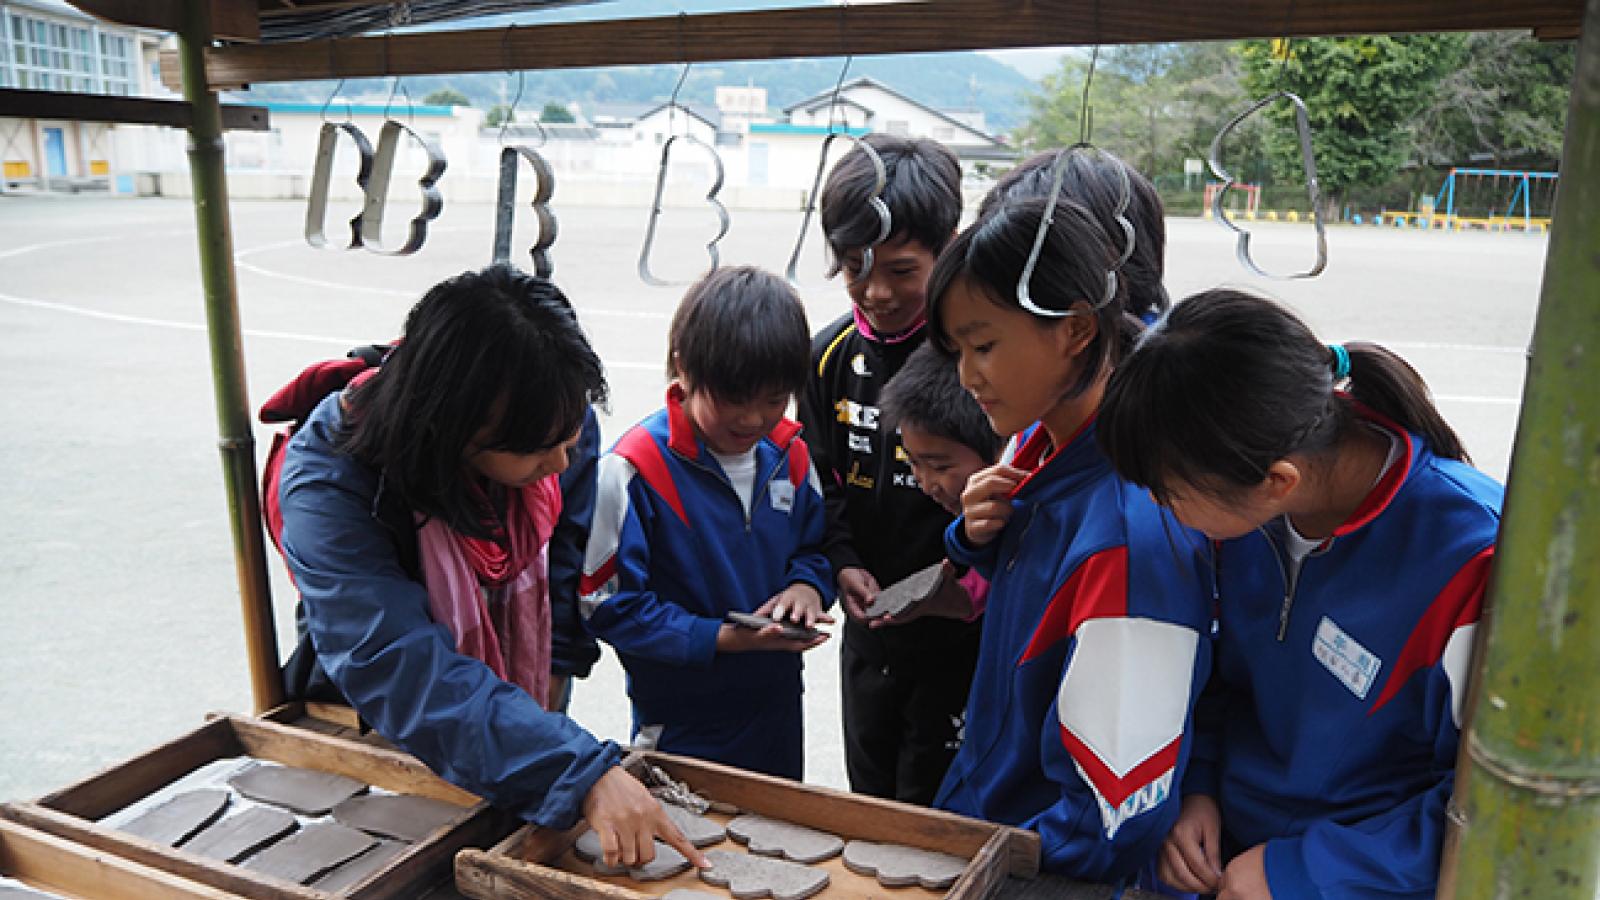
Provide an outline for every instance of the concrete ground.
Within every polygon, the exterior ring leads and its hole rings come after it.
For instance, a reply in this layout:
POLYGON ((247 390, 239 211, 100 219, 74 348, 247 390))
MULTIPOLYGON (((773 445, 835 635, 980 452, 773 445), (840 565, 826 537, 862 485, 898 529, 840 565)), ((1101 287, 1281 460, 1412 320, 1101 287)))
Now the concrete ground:
MULTIPOLYGON (((200 725, 208 710, 248 711, 251 705, 218 454, 192 208, 175 200, 0 196, 0 522, 0 800, 30 799, 200 725)), ((1423 372, 1482 467, 1501 478, 1506 472, 1547 241, 1537 236, 1341 228, 1331 230, 1328 273, 1310 282, 1269 282, 1247 274, 1234 259, 1232 237, 1211 222, 1170 220, 1167 281, 1174 297, 1226 282, 1291 301, 1328 340, 1377 339, 1405 355, 1423 372)), ((250 399, 254 405, 308 363, 396 333, 410 304, 433 282, 489 260, 493 211, 488 206, 448 205, 421 254, 407 259, 309 248, 301 238, 303 206, 291 203, 240 202, 232 209, 250 399)), ((635 210, 562 208, 556 271, 610 370, 613 399, 606 440, 660 404, 666 323, 682 288, 646 288, 634 272, 649 199, 643 187, 635 210)), ((843 787, 836 646, 830 641, 808 658, 808 780, 843 787)), ((799 214, 737 212, 721 258, 780 269, 787 260, 799 214)), ((578 685, 573 715, 599 735, 625 740, 628 718, 621 671, 609 653, 594 676, 578 685)), ((668 209, 656 258, 658 274, 687 278, 703 268, 709 216, 668 209)), ((807 249, 805 295, 813 329, 847 309, 842 288, 823 279, 820 242, 813 233, 807 249)), ((1257 226, 1258 257, 1281 268, 1306 265, 1312 250, 1308 226, 1257 226)), ((293 597, 276 556, 271 556, 280 647, 291 644, 293 597)))

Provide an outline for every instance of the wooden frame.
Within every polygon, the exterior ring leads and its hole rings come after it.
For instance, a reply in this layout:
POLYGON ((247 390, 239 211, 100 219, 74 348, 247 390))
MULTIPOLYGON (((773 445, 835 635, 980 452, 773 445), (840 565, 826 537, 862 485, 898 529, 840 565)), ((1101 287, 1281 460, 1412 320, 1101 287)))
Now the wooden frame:
MULTIPOLYGON (((888 840, 961 856, 970 861, 967 869, 945 896, 957 900, 982 900, 997 891, 1010 875, 1031 879, 1039 870, 1040 838, 1034 833, 942 812, 748 772, 713 763, 651 751, 633 753, 623 765, 640 780, 647 765, 657 766, 701 795, 744 810, 831 832, 846 839, 888 840)), ((488 851, 465 849, 456 858, 457 889, 478 900, 534 898, 625 900, 651 900, 652 895, 554 867, 587 827, 581 823, 565 833, 525 826, 488 851)), ((817 897, 826 899, 836 889, 830 888, 817 897)), ((884 891, 872 880, 873 893, 884 891)), ((672 885, 663 881, 661 891, 672 885)))
MULTIPOLYGON (((263 82, 602 66, 1009 48, 1449 30, 1529 29, 1552 36, 1574 33, 1581 23, 1583 0, 1327 0, 1286 5, 1280 0, 904 0, 886 3, 547 24, 524 27, 423 32, 355 38, 209 47, 205 51, 206 78, 215 90, 263 82)), ((175 51, 161 56, 162 81, 175 89, 182 80, 175 51)))
POLYGON ((91 849, 16 823, 0 820, 0 876, 16 879, 37 889, 63 895, 110 900, 157 900, 162 897, 183 900, 225 900, 236 895, 91 849))
POLYGON ((323 900, 333 895, 145 840, 102 825, 98 821, 208 763, 232 757, 243 756, 344 775, 383 789, 431 798, 463 807, 456 822, 409 848, 345 896, 366 900, 415 895, 418 889, 448 878, 454 852, 470 843, 485 846, 504 836, 511 826, 505 817, 471 794, 445 782, 409 755, 266 721, 219 715, 202 727, 113 768, 30 803, 0 806, 0 816, 87 847, 235 894, 275 900, 323 900))

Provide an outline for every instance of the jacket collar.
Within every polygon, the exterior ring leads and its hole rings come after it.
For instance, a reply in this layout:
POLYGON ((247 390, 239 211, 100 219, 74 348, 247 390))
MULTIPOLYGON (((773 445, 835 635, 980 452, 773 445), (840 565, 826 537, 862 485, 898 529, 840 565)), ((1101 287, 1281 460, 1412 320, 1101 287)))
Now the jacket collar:
POLYGON ((1332 537, 1344 536, 1360 529, 1373 521, 1390 505, 1409 476, 1417 455, 1417 448, 1413 436, 1402 427, 1365 405, 1352 401, 1356 416, 1379 427, 1399 440, 1401 449, 1400 456, 1379 479, 1349 518, 1334 531, 1332 537))
POLYGON ((1015 467, 1029 471, 1027 475, 1012 491, 1011 497, 1016 498, 1023 494, 1035 480, 1046 481, 1055 474, 1046 477, 1043 473, 1055 467, 1058 461, 1070 471, 1081 467, 1086 454, 1092 455, 1097 452, 1094 442, 1093 428, 1097 415, 1091 415, 1061 447, 1052 447, 1050 435, 1042 423, 1036 424, 1031 434, 1018 450, 1012 463, 1015 467))
MULTIPOLYGON (((668 421, 668 449, 689 460, 699 461, 705 448, 697 434, 693 423, 682 404, 687 395, 680 383, 674 382, 667 388, 666 405, 668 421)), ((766 436, 781 450, 786 450, 801 432, 802 427, 799 423, 783 417, 766 436)))
POLYGON ((858 331, 861 335, 873 343, 889 345, 899 344, 912 339, 923 331, 927 322, 926 308, 908 329, 894 336, 882 336, 876 333, 858 307, 852 304, 852 317, 858 331))

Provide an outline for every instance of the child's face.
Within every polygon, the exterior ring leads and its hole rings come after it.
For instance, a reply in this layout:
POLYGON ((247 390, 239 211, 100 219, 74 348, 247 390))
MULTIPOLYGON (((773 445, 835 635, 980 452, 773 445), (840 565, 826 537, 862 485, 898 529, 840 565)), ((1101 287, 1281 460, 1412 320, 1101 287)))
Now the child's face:
MULTIPOLYGON (((476 441, 467 447, 467 462, 474 470, 489 480, 507 487, 522 487, 564 472, 568 466, 571 454, 579 440, 580 432, 576 432, 555 447, 531 453, 522 453, 499 450, 477 449, 476 441)), ((487 440, 487 428, 479 433, 487 440)))
POLYGON ((708 392, 685 385, 686 396, 682 404, 700 436, 713 452, 728 455, 742 454, 748 451, 774 428, 782 418, 791 398, 789 391, 764 391, 746 402, 734 403, 718 399, 708 392))
POLYGON ((961 496, 971 475, 989 464, 980 454, 964 443, 930 432, 910 422, 902 422, 900 429, 902 442, 910 459, 912 471, 924 493, 953 515, 962 513, 961 496))
POLYGON ((996 433, 1007 438, 1041 419, 1061 402, 1063 386, 1071 383, 1082 346, 1066 326, 1069 319, 1043 321, 1020 308, 999 306, 966 278, 955 279, 941 301, 942 328, 956 344, 960 382, 982 407, 996 433))
POLYGON ((1270 465, 1265 478, 1255 486, 1229 491, 1225 494, 1184 482, 1175 483, 1168 488, 1164 504, 1182 524, 1199 531, 1215 541, 1227 540, 1242 536, 1291 511, 1301 479, 1299 468, 1285 459, 1270 465))
POLYGON ((923 314, 926 306, 926 285, 937 255, 915 239, 903 236, 888 241, 873 248, 874 264, 866 277, 858 277, 864 258, 861 249, 851 250, 843 255, 842 268, 847 280, 847 291, 852 301, 861 311, 875 332, 884 335, 895 335, 909 330, 923 314))

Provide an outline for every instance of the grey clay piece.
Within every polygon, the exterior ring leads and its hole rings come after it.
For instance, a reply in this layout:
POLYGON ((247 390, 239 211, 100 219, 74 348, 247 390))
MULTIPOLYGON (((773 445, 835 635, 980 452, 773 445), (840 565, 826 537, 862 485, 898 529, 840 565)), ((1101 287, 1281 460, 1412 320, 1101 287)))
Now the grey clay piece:
POLYGON ((415 795, 389 795, 367 794, 353 797, 338 804, 333 810, 335 821, 380 836, 412 843, 419 842, 435 831, 458 820, 467 810, 449 803, 415 795))
POLYGON ((942 890, 953 884, 966 868, 967 860, 957 856, 902 845, 853 840, 844 848, 843 864, 852 871, 864 875, 875 875, 884 886, 897 887, 918 884, 930 890, 942 890))
POLYGON ((598 834, 592 828, 580 836, 574 848, 579 857, 593 864, 597 873, 605 875, 618 875, 625 874, 637 881, 653 881, 672 877, 689 868, 690 863, 680 852, 659 840, 655 841, 655 857, 650 863, 636 867, 610 866, 604 863, 602 845, 598 834))
POLYGON ((803 826, 754 814, 746 814, 734 818, 727 827, 728 834, 741 843, 747 844, 751 852, 759 855, 781 857, 797 862, 809 864, 826 860, 840 853, 844 846, 844 841, 836 836, 803 826))
POLYGON ((376 846, 315 880, 311 886, 318 890, 336 894, 346 892, 385 866, 407 849, 408 845, 402 842, 389 840, 379 840, 376 846))
POLYGON ((898 615, 913 605, 932 596, 941 584, 944 564, 940 562, 926 567, 881 590, 867 606, 865 611, 869 618, 877 618, 886 615, 898 615))
POLYGON ((296 883, 308 883, 372 848, 378 841, 364 833, 333 822, 317 822, 309 825, 297 833, 269 847, 244 862, 245 868, 296 883))
POLYGON ((257 765, 232 777, 228 784, 247 798, 283 807, 306 816, 322 816, 328 814, 336 805, 365 790, 367 786, 350 778, 332 773, 286 766, 257 765))
POLYGON ((252 806, 239 813, 214 823, 185 844, 183 850, 227 862, 237 862, 295 830, 299 825, 292 815, 280 809, 262 806, 252 806))
POLYGON ((699 872, 700 878, 710 884, 726 888, 736 897, 745 900, 770 896, 777 900, 803 900, 823 890, 831 879, 826 871, 786 861, 727 850, 710 850, 705 854, 712 866, 699 872))
POLYGON ((694 813, 677 805, 663 801, 662 806, 667 815, 690 842, 697 847, 704 847, 721 842, 726 836, 726 828, 714 820, 694 813))
POLYGON ((227 791, 218 789, 202 789, 179 794, 157 805, 121 826, 121 831, 164 845, 178 846, 215 821, 221 816, 232 798, 227 791))

